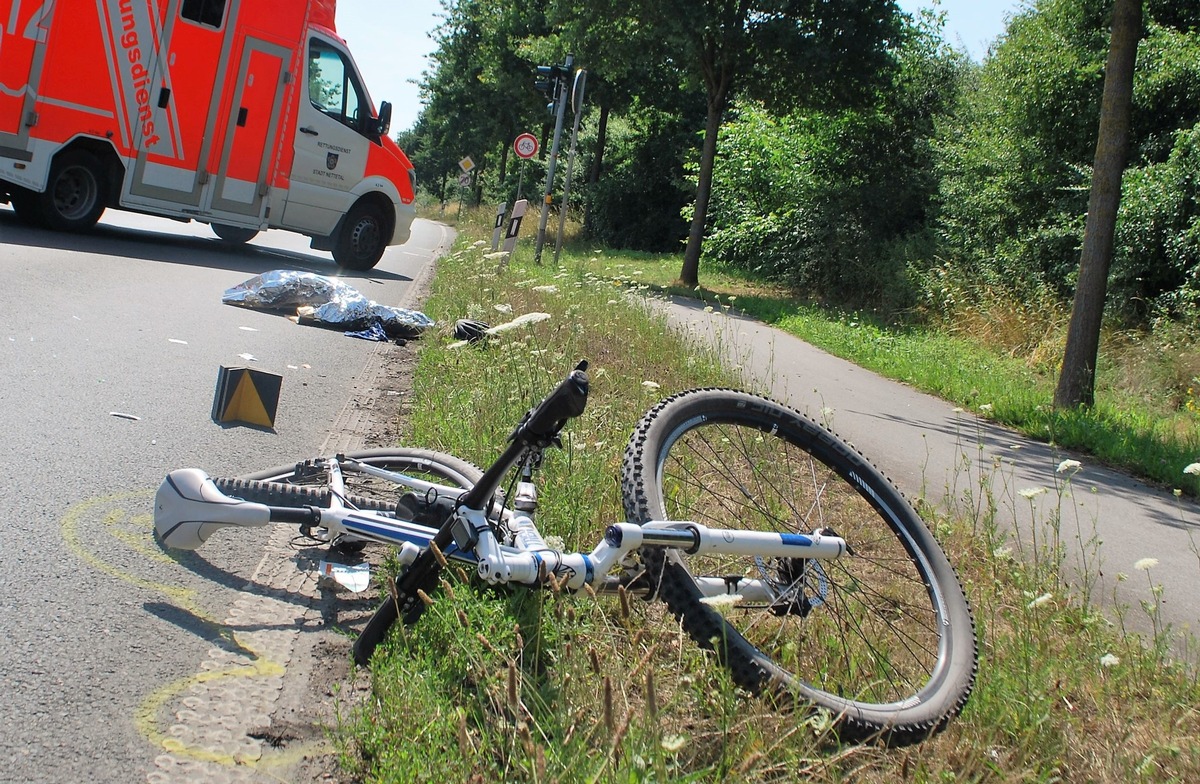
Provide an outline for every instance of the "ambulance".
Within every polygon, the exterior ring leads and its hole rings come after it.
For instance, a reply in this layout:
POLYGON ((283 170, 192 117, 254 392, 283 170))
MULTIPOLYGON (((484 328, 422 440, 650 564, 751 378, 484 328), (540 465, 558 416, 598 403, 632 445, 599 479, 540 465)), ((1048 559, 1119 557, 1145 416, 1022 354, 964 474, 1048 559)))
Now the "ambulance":
POLYGON ((376 112, 349 50, 335 30, 335 0, 0 0, 0 203, 9 202, 19 218, 30 224, 68 232, 92 228, 107 207, 207 223, 221 240, 241 244, 268 227, 309 235, 314 248, 331 251, 338 266, 358 271, 375 267, 386 247, 407 241, 414 216, 415 173, 403 151, 388 136, 392 105, 383 101, 376 112))

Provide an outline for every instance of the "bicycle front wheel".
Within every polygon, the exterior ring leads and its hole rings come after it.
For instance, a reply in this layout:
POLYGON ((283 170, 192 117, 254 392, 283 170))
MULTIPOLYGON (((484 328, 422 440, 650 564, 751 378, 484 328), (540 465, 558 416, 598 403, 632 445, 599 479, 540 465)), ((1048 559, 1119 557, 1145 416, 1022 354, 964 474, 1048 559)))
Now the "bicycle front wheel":
POLYGON ((918 741, 939 729, 963 707, 972 688, 976 666, 976 640, 968 604, 950 562, 918 515, 884 476, 835 435, 795 411, 761 397, 731 390, 703 389, 668 398, 646 414, 633 432, 623 463, 622 486, 626 514, 633 523, 655 520, 693 521, 714 528, 796 533, 830 530, 846 540, 851 552, 839 558, 826 560, 687 553, 646 547, 642 554, 650 581, 691 637, 704 647, 714 650, 740 687, 830 711, 844 740, 880 739, 896 745, 918 741), (754 596, 712 596, 714 586, 739 584, 755 584, 754 596))

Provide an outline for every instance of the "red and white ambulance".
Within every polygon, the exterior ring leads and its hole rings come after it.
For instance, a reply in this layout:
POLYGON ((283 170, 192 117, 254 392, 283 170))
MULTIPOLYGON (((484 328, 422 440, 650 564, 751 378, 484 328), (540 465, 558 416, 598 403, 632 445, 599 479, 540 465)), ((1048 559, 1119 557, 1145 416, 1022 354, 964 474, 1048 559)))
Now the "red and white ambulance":
POLYGON ((384 101, 376 112, 345 42, 334 31, 335 0, 0 0, 0 202, 9 201, 22 220, 56 230, 79 231, 93 226, 106 206, 208 223, 223 240, 243 243, 265 228, 281 228, 311 236, 313 247, 331 251, 338 265, 359 271, 375 266, 386 246, 406 242, 414 215, 415 176, 410 161, 388 135, 392 107, 384 101))

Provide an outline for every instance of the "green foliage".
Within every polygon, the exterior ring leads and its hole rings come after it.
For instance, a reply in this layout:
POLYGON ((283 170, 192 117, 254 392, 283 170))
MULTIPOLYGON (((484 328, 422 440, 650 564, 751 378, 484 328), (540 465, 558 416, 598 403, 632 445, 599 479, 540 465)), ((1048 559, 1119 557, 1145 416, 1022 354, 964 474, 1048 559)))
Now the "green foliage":
POLYGON ((781 117, 756 104, 742 102, 721 131, 721 155, 714 173, 715 200, 711 208, 707 252, 712 259, 751 271, 828 300, 851 305, 881 305, 894 312, 910 305, 906 278, 907 248, 923 231, 926 212, 937 186, 931 175, 931 140, 937 118, 953 104, 965 63, 938 42, 929 27, 915 27, 909 30, 893 83, 868 108, 797 112, 781 117))
POLYGON ((1200 124, 1178 134, 1167 162, 1127 170, 1124 184, 1112 281, 1115 289, 1127 298, 1126 310, 1139 313, 1144 318, 1157 310, 1182 319, 1200 313, 1200 124))
MULTIPOLYGON (((982 67, 954 117, 945 124, 939 138, 937 168, 940 192, 937 234, 951 276, 961 291, 1006 290, 1018 299, 1035 297, 1048 290, 1064 301, 1071 296, 1078 266, 1097 131, 1111 4, 1105 0, 1041 0, 1013 19, 1003 40, 982 67)), ((1200 15, 1179 3, 1148 3, 1147 35, 1140 45, 1135 83, 1133 130, 1109 298, 1114 314, 1142 322, 1161 305, 1176 313, 1192 298, 1182 287, 1195 261, 1185 238, 1195 212, 1196 157, 1179 148, 1200 113, 1200 41, 1195 24, 1200 15)))
POLYGON ((660 112, 650 107, 643 107, 626 118, 609 123, 608 131, 608 150, 604 158, 605 176, 588 190, 589 226, 595 239, 612 247, 653 251, 677 251, 686 236, 687 227, 680 213, 693 194, 684 177, 684 157, 696 140, 685 122, 677 115, 660 112))

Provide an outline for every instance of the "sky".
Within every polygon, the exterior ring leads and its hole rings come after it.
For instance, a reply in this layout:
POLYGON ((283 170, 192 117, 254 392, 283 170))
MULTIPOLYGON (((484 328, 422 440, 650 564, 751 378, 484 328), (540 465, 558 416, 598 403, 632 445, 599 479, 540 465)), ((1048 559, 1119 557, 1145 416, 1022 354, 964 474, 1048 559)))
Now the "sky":
MULTIPOLYGON (((339 0, 336 24, 339 33, 348 43, 376 106, 385 99, 393 104, 392 133, 410 128, 415 122, 421 110, 418 82, 429 67, 428 56, 436 47, 430 33, 439 25, 443 12, 441 0, 406 0, 384 3, 373 0, 339 0)), ((965 48, 975 61, 982 60, 990 44, 1003 32, 1007 16, 1016 12, 1023 4, 1022 0, 941 0, 939 7, 948 15, 944 35, 951 44, 965 48)), ((897 0, 901 9, 910 13, 933 5, 933 0, 897 0)))

